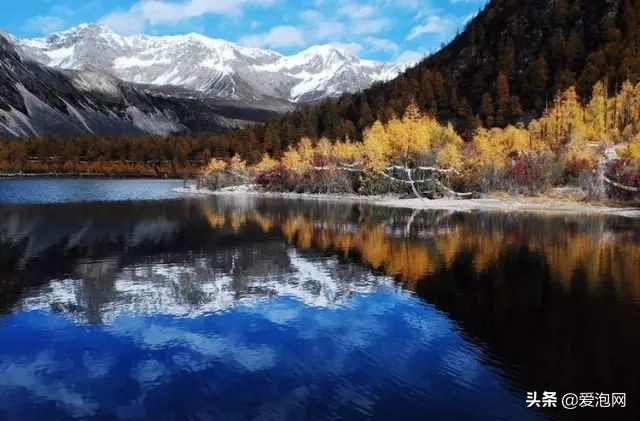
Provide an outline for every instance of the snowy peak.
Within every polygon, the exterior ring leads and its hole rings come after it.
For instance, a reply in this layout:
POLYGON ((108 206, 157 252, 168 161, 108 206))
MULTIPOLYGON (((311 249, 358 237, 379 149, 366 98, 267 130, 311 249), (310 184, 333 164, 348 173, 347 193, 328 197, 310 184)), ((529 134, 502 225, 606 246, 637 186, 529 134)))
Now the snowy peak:
POLYGON ((167 135, 177 133, 226 130, 246 124, 244 116, 258 117, 254 111, 220 106, 214 101, 192 100, 186 97, 178 100, 124 81, 99 71, 58 70, 27 60, 22 60, 14 48, 10 39, 0 34, 0 138, 28 138, 49 135, 76 136, 92 134, 113 135, 140 135, 144 134, 167 135))
POLYGON ((273 51, 241 46, 224 40, 214 39, 195 33, 160 37, 144 35, 122 36, 101 24, 82 24, 71 29, 53 34, 45 38, 27 39, 13 39, 21 55, 49 66, 76 70, 97 69, 126 81, 152 85, 170 85, 198 92, 212 97, 249 102, 272 100, 290 102, 303 102, 338 96, 346 92, 355 92, 366 88, 375 82, 387 80, 394 77, 403 70, 400 66, 360 59, 346 49, 331 45, 314 46, 294 55, 285 56, 273 51))
POLYGON ((298 81, 290 90, 290 100, 296 102, 314 101, 323 97, 337 97, 346 92, 355 92, 365 88, 377 81, 386 81, 396 76, 404 69, 400 66, 360 59, 349 51, 330 44, 311 47, 293 56, 283 57, 275 63, 256 67, 260 70, 284 74, 298 81))

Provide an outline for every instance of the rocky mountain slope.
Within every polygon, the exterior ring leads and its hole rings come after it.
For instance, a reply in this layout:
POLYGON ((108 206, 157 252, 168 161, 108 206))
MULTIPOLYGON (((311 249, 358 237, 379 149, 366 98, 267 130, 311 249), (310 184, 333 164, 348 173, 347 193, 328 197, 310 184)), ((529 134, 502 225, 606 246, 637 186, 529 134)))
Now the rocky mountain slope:
POLYGON ((208 38, 198 34, 156 37, 144 35, 122 36, 99 24, 83 24, 65 31, 53 34, 46 38, 13 40, 21 55, 49 66, 65 69, 98 69, 125 81, 160 86, 168 85, 183 88, 212 97, 248 104, 253 103, 273 109, 292 108, 287 103, 309 102, 328 97, 336 97, 346 92, 357 92, 377 81, 386 81, 398 75, 402 66, 360 59, 346 50, 329 45, 312 47, 295 55, 285 56, 273 51, 240 46, 226 41, 208 38))
POLYGON ((0 137, 19 138, 59 135, 69 136, 95 134, 108 135, 131 134, 150 134, 164 135, 206 130, 219 131, 240 126, 247 120, 255 121, 267 117, 268 113, 231 107, 214 101, 195 98, 178 98, 151 91, 135 84, 128 83, 96 71, 58 70, 21 58, 7 37, 0 33, 0 137))

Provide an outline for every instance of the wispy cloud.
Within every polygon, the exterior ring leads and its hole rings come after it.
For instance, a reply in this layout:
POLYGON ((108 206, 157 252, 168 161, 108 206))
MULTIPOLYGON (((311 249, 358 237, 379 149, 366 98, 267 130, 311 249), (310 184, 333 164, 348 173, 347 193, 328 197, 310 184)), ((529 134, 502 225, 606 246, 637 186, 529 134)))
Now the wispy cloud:
POLYGON ((268 32, 244 37, 239 40, 239 43, 249 46, 258 47, 281 48, 297 47, 305 45, 305 41, 301 32, 296 28, 292 26, 277 26, 270 29, 268 32))
POLYGON ((260 6, 269 6, 277 0, 184 0, 180 2, 169 2, 162 0, 141 0, 126 11, 117 11, 103 17, 100 22, 116 28, 124 29, 127 33, 143 29, 148 25, 172 24, 210 14, 238 16, 242 14, 243 7, 251 5, 260 6))
POLYGON ((449 18, 445 18, 435 15, 431 15, 424 19, 423 23, 413 27, 405 39, 409 41, 419 37, 425 34, 437 34, 442 39, 446 39, 451 33, 455 31, 455 23, 449 18))
POLYGON ((24 26, 26 30, 39 33, 43 35, 46 35, 52 32, 58 31, 64 28, 64 20, 56 16, 48 16, 38 15, 31 18, 26 22, 24 26))
POLYGON ((411 50, 407 50, 398 55, 395 59, 394 62, 398 64, 411 64, 409 65, 415 64, 421 61, 426 55, 425 53, 411 50))

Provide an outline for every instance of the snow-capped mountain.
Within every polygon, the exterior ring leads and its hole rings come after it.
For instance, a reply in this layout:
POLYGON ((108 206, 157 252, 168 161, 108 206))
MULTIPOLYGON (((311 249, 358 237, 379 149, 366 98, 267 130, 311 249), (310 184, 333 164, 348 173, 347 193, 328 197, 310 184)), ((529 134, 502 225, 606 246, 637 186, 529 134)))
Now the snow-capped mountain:
POLYGON ((293 56, 285 56, 273 51, 240 46, 226 41, 208 38, 198 34, 159 37, 144 35, 122 36, 99 24, 83 24, 68 30, 37 39, 13 39, 21 56, 55 68, 81 70, 96 69, 126 81, 142 84, 175 86, 216 98, 249 103, 270 102, 283 101, 291 103, 308 102, 327 97, 336 97, 346 92, 355 92, 368 87, 374 82, 391 79, 403 70, 402 66, 360 59, 346 50, 330 45, 312 47, 293 56))
POLYGON ((255 110, 244 110, 220 104, 214 101, 195 98, 175 98, 145 89, 139 86, 96 71, 55 69, 32 61, 22 59, 6 36, 0 33, 0 137, 25 138, 55 134, 67 136, 93 134, 113 135, 120 134, 152 134, 165 135, 190 131, 221 130, 242 125, 245 120, 260 119, 255 110))

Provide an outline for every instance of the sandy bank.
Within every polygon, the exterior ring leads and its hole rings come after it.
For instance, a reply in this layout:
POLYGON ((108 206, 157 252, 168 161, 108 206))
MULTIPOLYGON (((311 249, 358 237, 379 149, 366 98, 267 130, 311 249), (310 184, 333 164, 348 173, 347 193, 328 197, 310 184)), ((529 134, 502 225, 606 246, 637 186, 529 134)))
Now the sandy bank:
POLYGON ((614 215, 635 218, 640 217, 640 208, 622 207, 615 207, 556 199, 532 197, 488 198, 472 199, 439 199, 433 200, 411 199, 401 199, 389 196, 327 195, 310 194, 263 192, 251 187, 241 186, 235 188, 215 191, 204 189, 176 188, 172 191, 192 195, 246 196, 287 198, 301 200, 354 201, 389 207, 416 209, 448 210, 466 212, 480 211, 495 212, 529 212, 554 214, 614 215))

